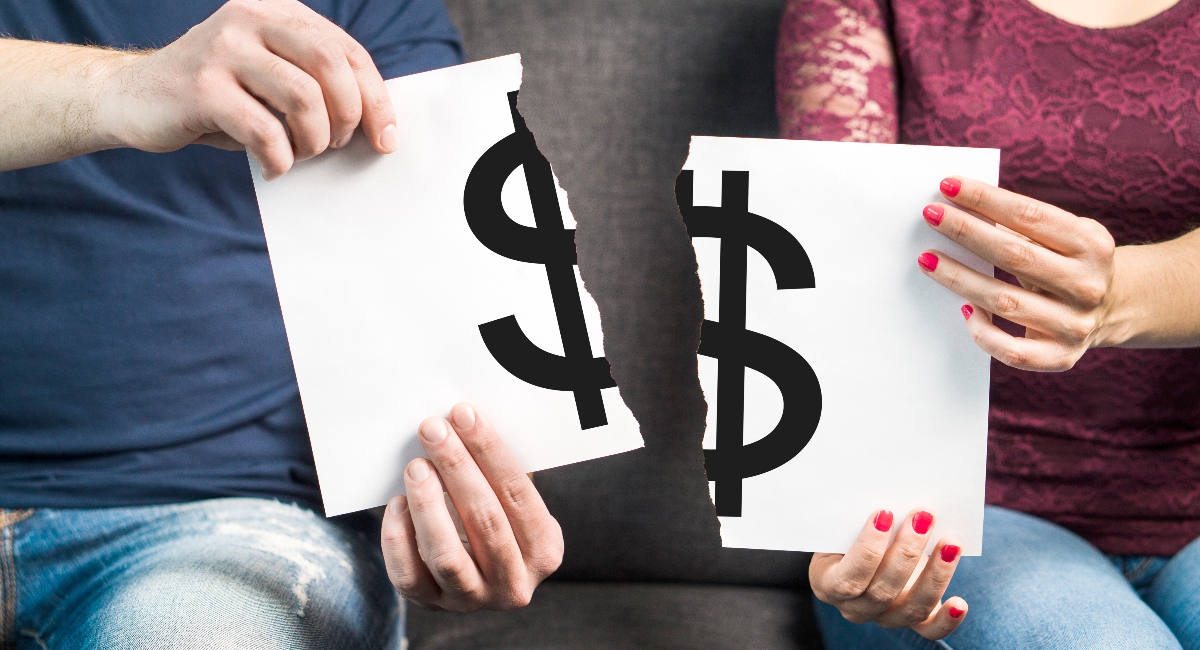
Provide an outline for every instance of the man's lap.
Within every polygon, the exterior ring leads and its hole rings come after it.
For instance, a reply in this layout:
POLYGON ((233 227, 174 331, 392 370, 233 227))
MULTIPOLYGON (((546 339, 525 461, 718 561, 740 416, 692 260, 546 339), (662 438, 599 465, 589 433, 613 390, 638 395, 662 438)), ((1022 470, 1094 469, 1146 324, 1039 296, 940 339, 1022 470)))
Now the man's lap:
MULTIPOLYGON (((951 648, 958 650, 1021 648, 1086 648, 1091 650, 1181 647, 1160 617, 1142 600, 1109 559, 1073 533, 1036 517, 1000 508, 987 507, 983 557, 963 557, 946 594, 963 596, 969 604, 969 613, 961 626, 941 643, 928 642, 909 630, 884 630, 872 624, 859 626, 846 622, 834 608, 817 602, 817 614, 829 649, 871 647, 881 650, 893 648, 951 648)), ((1191 585, 1200 582, 1200 574, 1191 575, 1191 585)))
POLYGON ((386 576, 376 540, 366 539, 304 509, 259 499, 220 499, 175 505, 87 510, 38 509, 4 532, 12 537, 11 551, 16 584, 15 631, 19 647, 104 648, 377 648, 391 650, 398 647, 403 630, 400 602, 386 576))

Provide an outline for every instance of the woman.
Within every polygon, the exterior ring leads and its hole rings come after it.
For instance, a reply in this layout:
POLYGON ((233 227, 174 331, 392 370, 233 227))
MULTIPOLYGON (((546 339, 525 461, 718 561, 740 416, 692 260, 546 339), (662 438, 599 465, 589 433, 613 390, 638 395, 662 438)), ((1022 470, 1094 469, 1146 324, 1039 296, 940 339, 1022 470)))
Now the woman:
POLYGON ((984 556, 961 559, 954 540, 940 540, 927 560, 922 555, 934 523, 931 513, 915 512, 898 521, 887 511, 872 513, 856 545, 845 555, 816 554, 809 569, 819 618, 828 648, 1200 648, 1200 470, 1200 235, 1200 84, 1200 0, 790 0, 781 26, 777 78, 781 126, 785 137, 1001 148, 1001 190, 963 177, 942 181, 943 201, 926 207, 923 216, 929 226, 996 264, 998 279, 981 276, 935 249, 917 259, 923 272, 963 297, 966 325, 993 362, 984 556), (972 218, 965 209, 985 215, 999 227, 972 218))

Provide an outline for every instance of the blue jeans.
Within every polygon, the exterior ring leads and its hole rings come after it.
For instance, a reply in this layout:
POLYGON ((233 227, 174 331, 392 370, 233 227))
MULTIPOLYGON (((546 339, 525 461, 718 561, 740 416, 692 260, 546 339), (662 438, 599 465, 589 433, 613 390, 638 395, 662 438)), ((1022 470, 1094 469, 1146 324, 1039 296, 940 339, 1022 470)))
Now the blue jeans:
POLYGON ((963 557, 946 594, 964 597, 970 608, 964 623, 941 642, 929 642, 910 630, 886 630, 873 624, 857 625, 845 621, 834 607, 814 600, 827 650, 870 648, 874 650, 911 649, 991 650, 1052 648, 1089 650, 1200 649, 1200 540, 1194 541, 1172 558, 1106 556, 1069 530, 1030 515, 989 505, 985 512, 983 557, 963 557))
POLYGON ((307 510, 261 499, 230 498, 162 506, 89 509, 0 510, 0 626, 0 647, 36 650, 151 649, 178 648, 233 649, 353 648, 396 650, 403 640, 403 615, 400 602, 386 575, 377 540, 351 531, 307 510))

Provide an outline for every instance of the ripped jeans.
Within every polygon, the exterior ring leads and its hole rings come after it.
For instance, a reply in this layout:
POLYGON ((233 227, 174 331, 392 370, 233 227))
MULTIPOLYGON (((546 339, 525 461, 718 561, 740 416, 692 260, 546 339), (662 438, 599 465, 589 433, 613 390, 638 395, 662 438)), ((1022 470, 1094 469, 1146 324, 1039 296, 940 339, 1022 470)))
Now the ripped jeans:
POLYGON ((378 539, 352 532, 308 510, 261 499, 229 498, 170 505, 119 508, 0 510, 0 649, 129 650, 180 648, 277 650, 319 648, 401 649, 403 641, 403 608, 384 570, 378 539))

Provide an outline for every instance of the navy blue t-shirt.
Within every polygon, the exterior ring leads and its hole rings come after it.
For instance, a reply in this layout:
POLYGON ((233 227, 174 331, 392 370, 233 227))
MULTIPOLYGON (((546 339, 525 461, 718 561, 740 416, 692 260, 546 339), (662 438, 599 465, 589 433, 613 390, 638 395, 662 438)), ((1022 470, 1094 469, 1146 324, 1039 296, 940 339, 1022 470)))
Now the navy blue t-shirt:
MULTIPOLYGON (((0 174, 0 507, 87 507, 164 503, 223 496, 260 496, 320 506, 315 472, 246 155, 195 145, 167 155, 124 149, 101 152, 54 164, 0 174)), ((222 0, 0 0, 0 34, 16 38, 122 47, 162 47, 218 10, 222 0)), ((306 0, 306 4, 344 28, 370 52, 385 79, 461 62, 461 45, 441 0, 306 0)))

